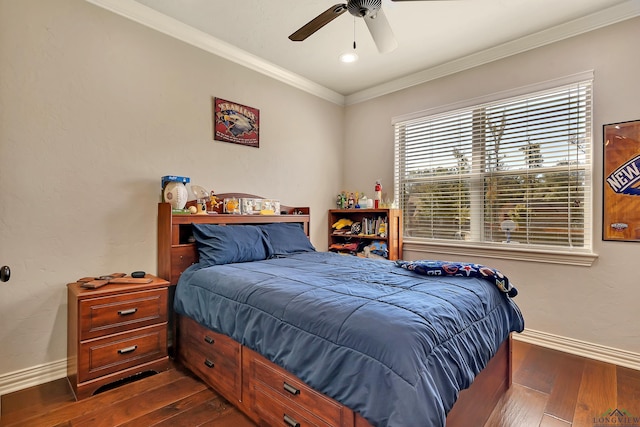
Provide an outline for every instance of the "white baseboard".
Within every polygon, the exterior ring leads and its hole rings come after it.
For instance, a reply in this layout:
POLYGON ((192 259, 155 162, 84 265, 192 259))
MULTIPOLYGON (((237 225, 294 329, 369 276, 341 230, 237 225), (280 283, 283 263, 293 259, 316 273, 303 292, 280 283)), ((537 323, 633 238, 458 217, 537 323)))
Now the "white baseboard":
POLYGON ((5 374, 0 375, 0 396, 5 394, 10 393, 66 377, 67 373, 67 359, 62 359, 57 361, 32 367, 25 369, 5 374))
POLYGON ((617 365, 637 370, 640 370, 640 354, 587 342, 533 330, 526 329, 521 334, 516 333, 512 334, 513 339, 524 342, 572 354, 617 365))

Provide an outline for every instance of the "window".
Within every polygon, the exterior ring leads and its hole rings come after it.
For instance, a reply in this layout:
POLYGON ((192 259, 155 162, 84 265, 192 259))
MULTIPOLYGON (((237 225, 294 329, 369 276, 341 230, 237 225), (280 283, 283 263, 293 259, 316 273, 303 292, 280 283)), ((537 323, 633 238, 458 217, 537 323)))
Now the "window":
POLYGON ((508 247, 560 251, 591 251, 591 78, 554 88, 432 115, 395 121, 396 166, 395 186, 404 217, 404 237, 408 242, 445 242, 462 245, 480 244, 484 247, 508 247))

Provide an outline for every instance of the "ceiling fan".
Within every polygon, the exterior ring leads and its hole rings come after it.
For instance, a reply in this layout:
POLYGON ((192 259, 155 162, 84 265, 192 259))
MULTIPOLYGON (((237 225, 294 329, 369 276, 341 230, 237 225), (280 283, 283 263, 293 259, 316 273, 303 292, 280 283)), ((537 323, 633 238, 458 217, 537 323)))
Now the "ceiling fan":
MULTIPOLYGON (((341 3, 334 5, 313 19, 289 36, 289 39, 293 41, 303 41, 311 35, 342 14, 347 11, 355 17, 363 18, 380 53, 389 53, 397 47, 397 42, 387 19, 382 8, 382 0, 348 0, 347 4, 341 3)), ((414 0, 391 0, 394 1, 416 1, 414 0)))

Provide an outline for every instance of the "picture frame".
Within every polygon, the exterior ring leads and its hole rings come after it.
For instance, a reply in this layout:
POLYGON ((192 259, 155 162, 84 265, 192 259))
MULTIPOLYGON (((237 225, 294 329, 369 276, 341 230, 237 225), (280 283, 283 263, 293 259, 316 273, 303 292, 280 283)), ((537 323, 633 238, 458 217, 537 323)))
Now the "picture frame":
POLYGON ((621 241, 640 242, 640 120, 636 120, 603 125, 603 227, 602 238, 606 241, 621 241))
POLYGON ((213 140, 238 144, 252 147, 259 148, 260 114, 259 109, 247 106, 220 98, 212 97, 213 140))

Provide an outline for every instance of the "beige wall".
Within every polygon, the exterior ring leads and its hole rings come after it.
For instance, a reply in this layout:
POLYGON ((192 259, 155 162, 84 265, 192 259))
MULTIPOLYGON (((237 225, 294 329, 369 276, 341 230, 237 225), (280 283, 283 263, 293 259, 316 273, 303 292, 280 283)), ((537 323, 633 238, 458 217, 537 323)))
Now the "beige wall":
MULTIPOLYGON (((582 267, 488 259, 474 260, 499 268, 519 285, 520 293, 516 300, 522 309, 529 329, 592 343, 640 353, 640 335, 637 302, 640 298, 640 276, 635 268, 640 259, 640 243, 601 241, 602 199, 602 124, 640 119, 640 84, 638 78, 640 57, 637 53, 637 42, 640 38, 640 19, 636 18, 625 22, 418 86, 346 108, 345 159, 362 158, 355 168, 345 164, 343 186, 347 188, 370 188, 374 179, 382 176, 384 189, 392 196, 393 182, 393 140, 392 117, 441 106, 591 70, 595 72, 593 104, 594 118, 593 152, 594 176, 594 251, 600 255, 592 267, 582 267)), ((406 259, 425 258, 419 253, 404 253, 406 259)))
POLYGON ((82 276, 141 269, 154 273, 156 267, 156 212, 160 177, 167 174, 188 175, 196 183, 220 191, 249 192, 312 208, 312 241, 321 249, 326 248, 326 209, 332 207, 336 192, 344 188, 372 193, 374 181, 379 177, 390 196, 393 180, 393 148, 391 117, 589 70, 595 70, 594 102, 595 250, 600 256, 591 268, 479 259, 505 271, 520 287, 517 300, 526 315, 527 328, 640 353, 636 308, 640 287, 630 268, 640 255, 640 244, 601 241, 601 124, 639 118, 640 85, 636 82, 640 61, 634 41, 640 39, 640 20, 636 19, 367 102, 343 108, 314 97, 79 0, 0 0, 0 265, 9 264, 14 272, 10 283, 0 283, 0 376, 66 358, 66 283, 82 276), (261 149, 211 141, 210 96, 219 96, 261 109, 261 149))
POLYGON ((342 148, 343 108, 226 61, 81 0, 0 0, 0 265, 10 265, 13 275, 9 282, 0 284, 0 375, 66 358, 66 283, 84 276, 134 270, 156 271, 156 205, 160 197, 160 176, 171 174, 191 176, 193 182, 220 192, 234 191, 251 193, 278 199, 287 204, 312 206, 312 243, 326 249, 326 214, 342 181, 339 159, 342 148), (211 135, 211 96, 217 96, 261 109, 260 149, 213 141, 211 135))

